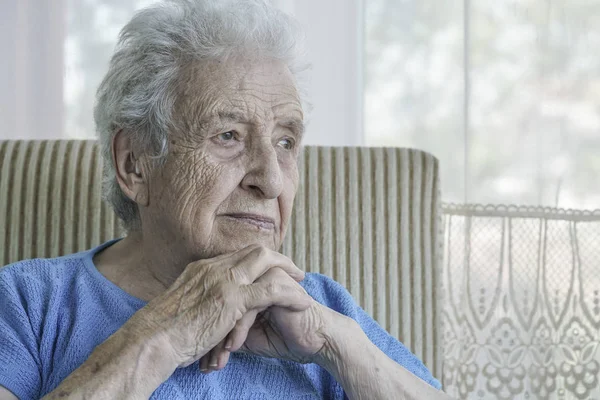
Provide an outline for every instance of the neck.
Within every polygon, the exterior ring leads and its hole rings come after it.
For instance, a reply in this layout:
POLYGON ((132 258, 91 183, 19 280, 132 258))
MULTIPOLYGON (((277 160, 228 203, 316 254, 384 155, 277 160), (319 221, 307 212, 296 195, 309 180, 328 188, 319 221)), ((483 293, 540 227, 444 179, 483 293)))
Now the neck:
POLYGON ((177 249, 165 239, 146 236, 140 231, 130 233, 127 237, 102 251, 94 256, 94 263, 99 272, 112 282, 130 294, 145 301, 149 301, 164 292, 179 277, 189 262, 181 258, 185 252, 177 249))

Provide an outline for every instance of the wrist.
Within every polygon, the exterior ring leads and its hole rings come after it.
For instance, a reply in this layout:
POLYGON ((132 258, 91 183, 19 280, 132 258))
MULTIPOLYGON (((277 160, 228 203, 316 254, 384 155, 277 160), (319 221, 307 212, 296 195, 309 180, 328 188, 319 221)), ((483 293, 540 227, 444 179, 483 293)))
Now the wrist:
POLYGON ((84 363, 67 377, 53 392, 48 394, 44 399, 64 398, 75 399, 93 398, 98 399, 127 398, 132 399, 148 399, 160 384, 167 380, 176 368, 162 355, 161 342, 137 334, 130 329, 131 325, 127 325, 118 330, 104 342, 97 346, 84 363))
POLYGON ((337 375, 336 370, 348 362, 350 354, 356 351, 356 345, 362 342, 364 338, 368 339, 362 330, 359 324, 354 320, 341 314, 335 313, 335 318, 327 318, 329 322, 325 328, 323 334, 325 338, 325 343, 314 362, 334 375, 337 375))
POLYGON ((162 379, 161 383, 171 376, 178 366, 178 364, 166 335, 149 329, 145 329, 129 322, 134 322, 130 321, 124 325, 120 331, 121 340, 125 340, 125 346, 130 354, 139 358, 141 365, 149 366, 149 372, 158 379, 162 379))
POLYGON ((410 399, 435 399, 448 398, 444 393, 438 391, 390 358, 376 346, 370 340, 357 322, 351 319, 334 321, 328 335, 330 339, 319 354, 317 364, 328 371, 343 388, 349 399, 388 399, 391 393, 398 394, 397 398, 410 399))
MULTIPOLYGON (((371 399, 388 398, 377 395, 379 388, 376 387, 376 381, 381 383, 380 374, 386 369, 379 358, 380 354, 357 322, 348 318, 342 322, 337 323, 337 329, 331 331, 331 339, 321 352, 318 364, 329 372, 338 383, 343 387, 348 399, 371 399)), ((389 396, 390 390, 384 390, 389 396)))

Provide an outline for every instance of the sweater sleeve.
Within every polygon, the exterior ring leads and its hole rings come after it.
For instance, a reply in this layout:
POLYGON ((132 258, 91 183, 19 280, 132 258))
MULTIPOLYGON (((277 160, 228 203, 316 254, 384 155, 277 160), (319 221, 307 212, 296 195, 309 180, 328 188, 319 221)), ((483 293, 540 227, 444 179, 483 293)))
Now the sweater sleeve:
POLYGON ((341 285, 330 278, 319 274, 307 274, 307 279, 302 283, 305 288, 317 301, 326 306, 357 321, 370 340, 389 357, 426 382, 437 389, 441 389, 441 383, 435 379, 425 365, 404 345, 386 331, 357 304, 349 292, 341 285))
POLYGON ((31 300, 28 295, 18 283, 10 267, 0 268, 0 385, 6 388, 21 400, 38 398, 41 385, 40 363, 38 351, 38 342, 31 325, 30 318, 27 312, 28 304, 31 300))

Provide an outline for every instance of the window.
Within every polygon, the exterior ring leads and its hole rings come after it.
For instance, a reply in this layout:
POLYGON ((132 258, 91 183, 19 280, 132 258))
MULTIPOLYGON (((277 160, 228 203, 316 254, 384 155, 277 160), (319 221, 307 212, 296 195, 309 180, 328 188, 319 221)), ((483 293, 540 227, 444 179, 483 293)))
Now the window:
POLYGON ((600 204, 600 80, 600 0, 489 0, 440 2, 436 0, 366 0, 365 84, 365 138, 368 145, 390 145, 422 148, 435 154, 441 161, 445 201, 491 203, 510 203, 578 208, 597 208, 600 204))

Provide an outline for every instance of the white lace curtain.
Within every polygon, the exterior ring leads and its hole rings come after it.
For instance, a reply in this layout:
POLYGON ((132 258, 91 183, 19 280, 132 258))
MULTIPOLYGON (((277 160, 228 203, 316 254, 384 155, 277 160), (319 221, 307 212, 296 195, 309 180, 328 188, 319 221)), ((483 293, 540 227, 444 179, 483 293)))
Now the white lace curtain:
POLYGON ((445 305, 442 316, 444 341, 443 385, 449 394, 461 399, 543 399, 572 400, 600 398, 600 268, 600 211, 592 212, 567 211, 548 208, 462 206, 444 205, 445 247, 443 270, 443 297, 445 305))
POLYGON ((564 211, 544 207, 600 209, 600 66, 600 0, 366 0, 365 113, 367 144, 417 147, 433 153, 440 159, 443 200, 464 203, 525 204, 537 207, 467 206, 445 206, 445 257, 442 274, 443 324, 444 340, 443 387, 458 399, 524 399, 581 400, 600 399, 600 354, 597 349, 600 338, 600 212, 564 211))

